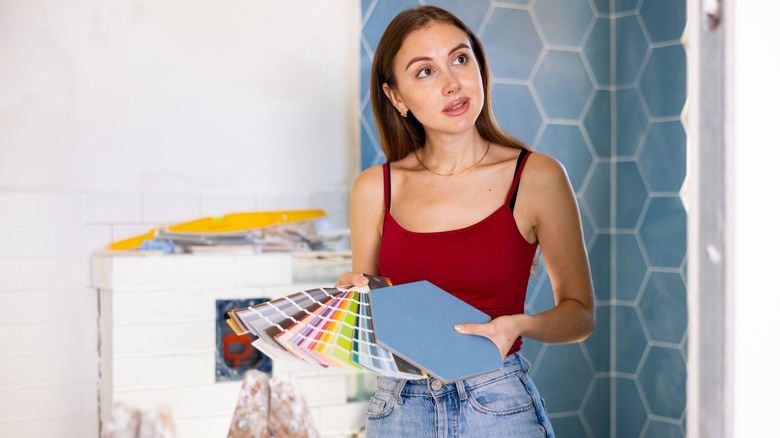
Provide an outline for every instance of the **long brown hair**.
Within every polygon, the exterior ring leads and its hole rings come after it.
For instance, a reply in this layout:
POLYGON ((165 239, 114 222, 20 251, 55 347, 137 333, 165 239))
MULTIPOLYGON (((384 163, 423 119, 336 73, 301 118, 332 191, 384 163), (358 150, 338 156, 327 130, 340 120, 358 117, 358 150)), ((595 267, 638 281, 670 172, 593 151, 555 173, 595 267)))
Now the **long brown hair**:
POLYGON ((436 21, 452 25, 462 30, 468 37, 480 70, 482 83, 485 96, 483 107, 476 121, 477 130, 481 136, 491 142, 521 149, 530 149, 529 146, 505 132, 498 124, 493 114, 488 64, 482 44, 473 32, 459 19, 449 12, 434 6, 422 6, 416 8, 404 10, 391 21, 378 43, 373 60, 370 82, 370 95, 373 114, 382 147, 388 162, 400 160, 416 149, 421 148, 425 143, 425 133, 424 128, 411 112, 406 118, 401 117, 383 91, 383 83, 394 89, 397 85, 397 80, 394 74, 395 59, 406 37, 412 32, 425 27, 436 21))

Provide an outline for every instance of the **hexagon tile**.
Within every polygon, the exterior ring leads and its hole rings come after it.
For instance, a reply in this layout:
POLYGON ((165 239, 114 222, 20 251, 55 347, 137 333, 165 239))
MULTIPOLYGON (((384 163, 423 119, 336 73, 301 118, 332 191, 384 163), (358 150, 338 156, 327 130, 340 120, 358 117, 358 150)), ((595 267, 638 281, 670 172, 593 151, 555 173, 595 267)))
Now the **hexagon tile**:
MULTIPOLYGON (((441 6, 457 15, 482 39, 490 63, 494 109, 497 120, 511 134, 564 163, 579 201, 597 299, 597 325, 594 334, 582 344, 550 345, 525 339, 522 352, 533 364, 531 374, 545 399, 557 436, 580 438, 649 438, 684 437, 686 332, 687 328, 685 271, 686 211, 679 194, 686 172, 686 136, 680 116, 686 97, 686 55, 680 40, 686 23, 685 0, 362 0, 361 99, 361 166, 365 168, 384 162, 368 101, 367 80, 376 43, 392 17, 405 8, 425 4, 441 6)), ((541 264, 537 277, 529 282, 527 312, 539 313, 553 305, 550 280, 541 264)))
POLYGON ((553 119, 561 119, 578 120, 586 102, 593 88, 592 82, 582 61, 582 57, 578 52, 550 50, 544 56, 538 71, 534 79, 533 84, 542 102, 542 106, 548 118, 553 119))
POLYGON ((542 51, 543 45, 529 11, 521 9, 506 9, 499 12, 492 11, 487 25, 480 38, 485 48, 490 65, 491 73, 495 79, 527 80, 542 51))

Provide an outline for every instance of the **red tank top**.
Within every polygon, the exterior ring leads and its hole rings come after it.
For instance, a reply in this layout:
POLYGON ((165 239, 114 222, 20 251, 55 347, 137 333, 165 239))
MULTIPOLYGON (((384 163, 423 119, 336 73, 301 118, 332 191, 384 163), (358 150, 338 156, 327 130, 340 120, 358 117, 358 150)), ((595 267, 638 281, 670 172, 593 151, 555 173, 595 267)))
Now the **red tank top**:
MULTIPOLYGON (((408 231, 396 222, 390 213, 390 173, 389 164, 384 164, 385 210, 382 240, 379 257, 379 275, 389 278, 394 284, 403 284, 416 281, 427 280, 493 317, 523 313, 527 286, 533 261, 538 244, 529 244, 518 230, 513 214, 513 209, 521 174, 530 153, 524 150, 518 159, 515 175, 505 203, 488 217, 473 225, 461 229, 439 232, 423 233, 408 231)), ((509 353, 519 351, 522 340, 518 337, 509 353)))

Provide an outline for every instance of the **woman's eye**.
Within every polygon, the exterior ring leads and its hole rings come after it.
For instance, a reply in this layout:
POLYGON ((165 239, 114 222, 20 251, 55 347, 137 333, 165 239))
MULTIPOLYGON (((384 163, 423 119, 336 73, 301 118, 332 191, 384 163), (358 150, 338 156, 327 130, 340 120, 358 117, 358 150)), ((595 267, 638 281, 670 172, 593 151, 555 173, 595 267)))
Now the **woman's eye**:
POLYGON ((420 71, 417 75, 417 77, 421 78, 429 76, 431 73, 432 75, 432 69, 428 68, 424 68, 420 70, 420 71))
POLYGON ((455 62, 457 64, 463 64, 467 63, 468 59, 469 58, 465 55, 458 55, 460 56, 456 57, 455 62))

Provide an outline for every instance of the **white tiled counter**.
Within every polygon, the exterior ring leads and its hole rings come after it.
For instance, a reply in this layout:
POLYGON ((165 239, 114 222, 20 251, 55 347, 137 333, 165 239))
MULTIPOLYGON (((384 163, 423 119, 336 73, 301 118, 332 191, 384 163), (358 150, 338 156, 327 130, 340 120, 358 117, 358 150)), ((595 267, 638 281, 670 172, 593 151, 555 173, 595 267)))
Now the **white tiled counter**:
MULTIPOLYGON (((141 409, 167 406, 174 416, 178 436, 187 438, 226 436, 242 381, 215 381, 216 333, 216 300, 228 299, 275 298, 300 290, 332 285, 334 279, 303 283, 294 281, 296 262, 292 254, 226 255, 193 256, 189 255, 146 256, 140 255, 96 255, 93 259, 93 284, 99 290, 100 326, 100 422, 105 423, 113 403, 120 401, 141 409)), ((353 436, 364 424, 365 400, 348 402, 356 392, 365 393, 373 378, 365 373, 339 369, 323 369, 298 361, 275 360, 272 374, 294 373, 298 377, 322 437, 353 436)), ((311 266, 311 259, 305 259, 305 266, 311 266)))

